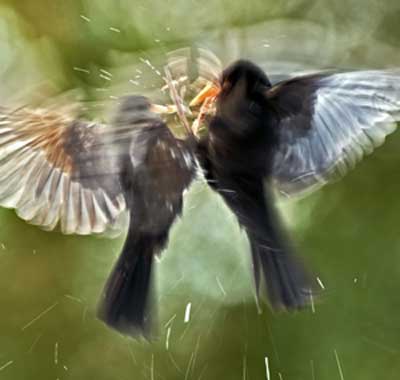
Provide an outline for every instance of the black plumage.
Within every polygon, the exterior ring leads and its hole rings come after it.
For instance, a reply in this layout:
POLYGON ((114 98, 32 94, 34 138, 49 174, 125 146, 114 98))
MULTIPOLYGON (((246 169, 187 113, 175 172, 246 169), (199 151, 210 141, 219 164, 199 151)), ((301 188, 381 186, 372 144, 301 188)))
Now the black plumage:
POLYGON ((309 303, 312 286, 301 262, 294 257, 290 242, 281 229, 279 219, 274 205, 271 186, 274 155, 279 138, 278 132, 279 122, 274 110, 270 108, 265 94, 272 87, 266 76, 258 67, 247 61, 238 61, 223 73, 221 81, 221 91, 217 100, 215 116, 209 121, 208 136, 203 139, 201 153, 207 178, 214 190, 218 192, 235 215, 247 234, 250 243, 256 287, 258 294, 261 278, 265 281, 271 305, 276 308, 299 308, 309 303))
MULTIPOLYGON (((209 184, 218 192, 235 215, 247 234, 252 255, 255 283, 258 294, 261 281, 265 284, 270 303, 275 308, 295 309, 303 307, 310 302, 315 282, 305 269, 301 260, 294 255, 292 244, 282 228, 274 202, 274 186, 286 197, 310 191, 345 174, 359 160, 383 142, 386 135, 394 131, 397 122, 400 118, 400 70, 387 70, 319 73, 297 77, 272 85, 264 72, 252 62, 240 59, 224 70, 220 79, 215 113, 210 119, 208 125, 208 135, 202 139, 199 151, 209 184)), ((192 104, 205 100, 208 94, 201 94, 192 104)))

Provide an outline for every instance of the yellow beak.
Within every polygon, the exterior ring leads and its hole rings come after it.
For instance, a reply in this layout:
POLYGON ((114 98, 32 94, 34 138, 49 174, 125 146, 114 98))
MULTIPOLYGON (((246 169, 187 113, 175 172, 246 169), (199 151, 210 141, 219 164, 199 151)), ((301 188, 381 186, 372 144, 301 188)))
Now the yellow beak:
POLYGON ((191 107, 197 106, 202 104, 207 98, 214 98, 219 95, 220 89, 216 84, 210 82, 203 88, 197 96, 193 98, 189 105, 191 107))

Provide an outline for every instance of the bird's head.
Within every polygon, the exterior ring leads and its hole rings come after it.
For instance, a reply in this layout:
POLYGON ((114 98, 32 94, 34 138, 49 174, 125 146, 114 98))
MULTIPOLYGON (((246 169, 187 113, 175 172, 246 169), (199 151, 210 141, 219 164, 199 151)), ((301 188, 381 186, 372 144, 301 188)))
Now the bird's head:
POLYGON ((265 93, 271 87, 271 83, 262 69, 253 63, 247 60, 238 60, 233 63, 223 71, 218 83, 210 83, 191 101, 190 106, 198 106, 208 99, 212 98, 216 105, 216 115, 225 118, 233 128, 237 127, 237 131, 242 130, 251 128, 252 121, 261 115, 265 107, 265 93))
POLYGON ((272 86, 269 79, 261 68, 250 61, 246 60, 237 60, 225 69, 222 73, 218 82, 209 82, 195 98, 193 98, 190 104, 191 107, 200 105, 208 98, 214 98, 220 102, 227 98, 234 96, 249 97, 253 97, 263 93, 272 86))
POLYGON ((221 75, 220 84, 220 92, 218 97, 220 101, 228 97, 235 96, 241 96, 245 98, 251 98, 259 94, 263 94, 271 85, 269 80, 263 70, 258 66, 247 60, 238 60, 226 68, 221 75))
POLYGON ((129 95, 119 99, 119 106, 113 121, 116 126, 129 126, 145 124, 151 121, 159 120, 161 114, 168 114, 176 112, 174 106, 164 106, 151 103, 148 98, 138 95, 129 95))

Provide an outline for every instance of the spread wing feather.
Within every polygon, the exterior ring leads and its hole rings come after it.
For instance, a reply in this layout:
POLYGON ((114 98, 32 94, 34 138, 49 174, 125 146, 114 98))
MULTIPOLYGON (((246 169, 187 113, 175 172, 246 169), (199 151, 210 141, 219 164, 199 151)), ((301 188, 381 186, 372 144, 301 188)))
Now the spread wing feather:
POLYGON ((396 122, 400 120, 400 70, 383 70, 334 73, 325 73, 294 78, 272 87, 267 94, 270 104, 275 110, 279 120, 279 128, 278 132, 280 143, 275 155, 273 174, 278 188, 282 194, 289 196, 315 189, 346 174, 360 160, 384 142, 386 136, 395 130, 396 122))
POLYGON ((21 218, 46 230, 52 230, 58 225, 63 233, 70 234, 74 233, 79 234, 102 233, 111 229, 117 232, 121 227, 122 216, 126 207, 125 200, 120 187, 118 176, 118 162, 119 152, 115 144, 107 144, 116 133, 106 126, 77 120, 59 113, 42 110, 34 110, 23 108, 10 112, 5 109, 1 109, 0 122, 0 206, 14 208, 21 218))

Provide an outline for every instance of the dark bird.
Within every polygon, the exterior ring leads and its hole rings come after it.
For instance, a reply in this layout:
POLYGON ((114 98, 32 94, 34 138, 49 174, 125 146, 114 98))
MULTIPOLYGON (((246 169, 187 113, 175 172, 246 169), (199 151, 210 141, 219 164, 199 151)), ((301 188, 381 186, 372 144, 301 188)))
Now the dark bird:
POLYGON ((219 82, 209 85, 191 102, 192 107, 200 104, 210 97, 216 100, 215 114, 208 120, 208 134, 199 141, 200 161, 205 171, 205 175, 212 188, 218 192, 235 215, 247 234, 251 249, 256 289, 258 294, 261 279, 265 285, 271 306, 276 309, 297 309, 309 304, 314 286, 314 282, 299 259, 294 256, 292 245, 282 229, 274 204, 273 186, 287 197, 316 188, 343 175, 367 154, 384 141, 386 135, 393 132, 400 117, 400 71, 367 71, 336 73, 319 73, 295 78, 272 85, 264 72, 250 61, 239 60, 224 70, 219 82))
POLYGON ((396 121, 400 119, 400 71, 393 70, 320 73, 297 77, 272 85, 263 71, 251 62, 242 60, 234 63, 222 72, 218 80, 209 82, 190 104, 197 121, 206 125, 206 134, 199 139, 191 130, 184 139, 177 139, 159 114, 174 109, 183 120, 187 109, 180 103, 177 88, 170 87, 175 107, 156 106, 143 96, 131 96, 120 99, 115 115, 108 125, 93 123, 52 110, 23 108, 13 110, 1 109, 0 124, 0 205, 15 209, 20 217, 47 230, 58 228, 65 234, 114 234, 123 229, 124 219, 128 219, 128 232, 122 252, 105 286, 99 308, 99 317, 112 328, 129 335, 148 330, 151 320, 152 267, 154 259, 166 246, 170 228, 182 210, 184 192, 196 177, 199 167, 212 188, 220 194, 246 232, 250 243, 257 293, 267 292, 272 308, 297 309, 307 305, 315 283, 294 253, 292 245, 280 225, 279 217, 274 205, 274 188, 286 196, 307 192, 342 176, 363 157, 384 141, 386 135, 394 131, 396 121))

